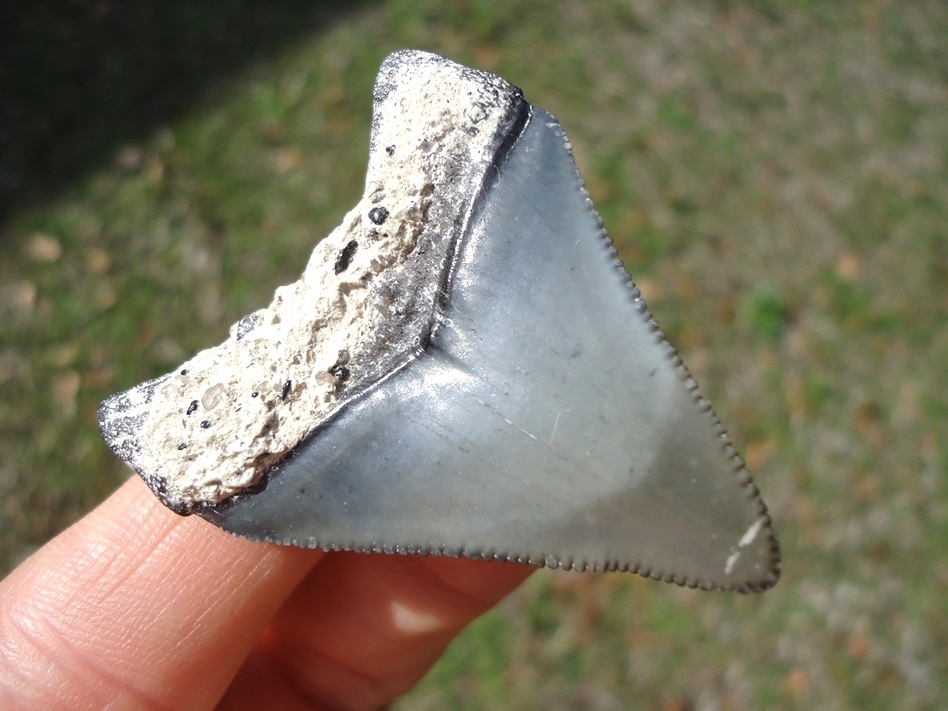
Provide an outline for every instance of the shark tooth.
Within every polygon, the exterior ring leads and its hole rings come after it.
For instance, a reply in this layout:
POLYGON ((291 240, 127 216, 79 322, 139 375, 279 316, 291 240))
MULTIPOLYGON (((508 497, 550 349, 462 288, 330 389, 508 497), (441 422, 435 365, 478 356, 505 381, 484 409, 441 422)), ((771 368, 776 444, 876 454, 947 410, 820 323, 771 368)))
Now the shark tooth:
POLYGON ((691 587, 753 591, 772 587, 779 574, 779 551, 769 514, 727 434, 617 259, 580 179, 564 131, 552 116, 526 102, 519 90, 499 77, 417 51, 401 51, 385 59, 377 81, 365 194, 343 223, 315 248, 300 282, 277 289, 273 303, 234 324, 227 342, 198 354, 175 371, 107 399, 99 411, 105 441, 177 513, 198 515, 230 532, 257 540, 312 547, 502 559, 581 570, 626 570, 691 587))

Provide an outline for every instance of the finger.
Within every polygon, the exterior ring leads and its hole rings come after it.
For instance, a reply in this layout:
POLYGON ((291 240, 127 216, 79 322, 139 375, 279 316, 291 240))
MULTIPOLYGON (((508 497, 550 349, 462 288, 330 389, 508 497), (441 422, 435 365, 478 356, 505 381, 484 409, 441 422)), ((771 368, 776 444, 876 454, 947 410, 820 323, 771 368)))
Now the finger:
POLYGON ((0 584, 0 708, 166 708, 187 709, 212 708, 273 614, 321 556, 320 552, 253 543, 233 537, 194 517, 182 518, 163 507, 136 476, 93 512, 38 551, 0 584))
POLYGON ((277 615, 258 651, 240 672, 220 707, 229 711, 241 708, 270 709, 303 707, 303 699, 322 709, 377 709, 414 686, 463 627, 498 602, 533 571, 533 567, 517 564, 438 557, 336 553, 328 555, 297 589, 277 615), (280 690, 260 684, 260 679, 281 680, 280 690))

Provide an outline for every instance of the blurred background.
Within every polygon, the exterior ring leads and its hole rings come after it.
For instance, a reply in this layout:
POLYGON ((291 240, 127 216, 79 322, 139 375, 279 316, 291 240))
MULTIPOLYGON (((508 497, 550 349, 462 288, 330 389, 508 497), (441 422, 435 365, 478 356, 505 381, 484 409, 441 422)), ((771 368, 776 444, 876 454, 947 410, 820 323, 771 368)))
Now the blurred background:
POLYGON ((0 562, 3 574, 109 494, 128 475, 97 436, 96 407, 105 395, 171 369, 195 351, 223 340, 232 321, 269 301, 275 287, 298 278, 312 249, 362 194, 374 74, 385 54, 400 47, 420 47, 505 76, 564 125, 591 194, 631 274, 743 451, 773 514, 783 543, 784 575, 776 589, 757 597, 694 592, 630 576, 543 572, 470 628, 399 709, 941 709, 948 706, 948 217, 948 5, 940 0, 854 2, 593 0, 577 3, 400 0, 336 3, 295 0, 168 0, 162 3, 72 0, 5 4, 0 15, 0 562))

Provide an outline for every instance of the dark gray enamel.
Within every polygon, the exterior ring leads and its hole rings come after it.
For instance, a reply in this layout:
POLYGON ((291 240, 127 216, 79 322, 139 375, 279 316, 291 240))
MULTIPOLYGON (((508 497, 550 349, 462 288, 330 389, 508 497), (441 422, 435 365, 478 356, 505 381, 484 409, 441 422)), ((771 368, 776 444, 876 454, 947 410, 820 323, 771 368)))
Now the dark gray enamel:
POLYGON ((457 249, 435 329, 423 353, 343 407, 272 471, 255 493, 241 494, 200 514, 226 530, 255 539, 323 548, 461 554, 584 569, 628 569, 686 585, 747 591, 771 587, 780 571, 777 545, 766 510, 718 420, 663 337, 618 262, 583 189, 559 124, 537 109, 491 185, 476 195, 474 212, 457 249), (757 522, 761 530, 751 543, 738 545, 757 522))

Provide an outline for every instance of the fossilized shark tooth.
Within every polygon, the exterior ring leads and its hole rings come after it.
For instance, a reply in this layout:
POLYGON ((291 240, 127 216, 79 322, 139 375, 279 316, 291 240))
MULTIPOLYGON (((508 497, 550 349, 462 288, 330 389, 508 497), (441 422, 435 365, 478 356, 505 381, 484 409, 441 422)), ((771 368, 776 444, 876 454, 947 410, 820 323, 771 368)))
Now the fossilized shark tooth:
POLYGON ((779 576, 778 548, 768 512, 723 427, 623 270, 582 185, 565 135, 553 116, 526 103, 520 91, 500 78, 422 52, 402 51, 385 60, 377 81, 365 195, 334 232, 317 246, 300 281, 277 290, 272 304, 235 324, 226 343, 198 354, 174 372, 109 398, 99 412, 106 441, 174 511, 199 515, 228 531, 257 540, 330 549, 463 555, 586 570, 627 570, 689 586, 747 591, 769 588, 779 576))

